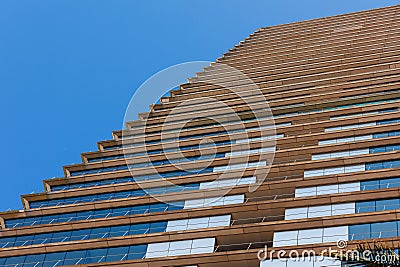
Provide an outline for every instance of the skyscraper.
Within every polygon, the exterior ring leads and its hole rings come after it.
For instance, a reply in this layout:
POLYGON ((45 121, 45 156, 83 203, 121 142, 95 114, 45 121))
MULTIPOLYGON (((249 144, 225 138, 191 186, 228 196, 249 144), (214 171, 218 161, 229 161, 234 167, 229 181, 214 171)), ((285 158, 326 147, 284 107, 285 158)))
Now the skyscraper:
POLYGON ((82 163, 64 167, 65 177, 44 181, 45 192, 22 196, 23 210, 0 213, 0 266, 23 267, 89 265, 96 266, 193 266, 203 267, 228 266, 294 267, 299 266, 344 266, 348 264, 332 257, 306 262, 287 258, 312 250, 318 254, 327 249, 349 249, 360 243, 375 241, 394 249, 399 248, 400 224, 398 211, 400 204, 400 60, 400 6, 385 8, 259 29, 208 67, 155 104, 136 121, 129 122, 126 129, 114 132, 112 140, 98 142, 99 151, 82 154, 82 163), (286 252, 281 261, 273 250, 286 252))

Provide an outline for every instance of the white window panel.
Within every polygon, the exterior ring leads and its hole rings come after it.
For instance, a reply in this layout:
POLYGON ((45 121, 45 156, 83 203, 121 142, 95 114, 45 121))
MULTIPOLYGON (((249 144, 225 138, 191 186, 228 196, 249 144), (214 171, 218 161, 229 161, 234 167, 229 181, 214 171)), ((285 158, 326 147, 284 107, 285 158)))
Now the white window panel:
POLYGON ((196 254, 213 253, 214 251, 215 242, 215 238, 205 238, 203 239, 197 239, 193 240, 192 246, 191 249, 191 254, 196 254))
POLYGON ((327 185, 314 187, 296 188, 295 193, 295 197, 303 197, 320 195, 333 194, 349 192, 355 192, 360 191, 360 182, 355 182, 353 183, 347 183, 341 184, 327 185))
POLYGON ((336 242, 340 240, 348 241, 348 226, 341 226, 339 227, 334 227, 324 228, 323 231, 323 243, 336 242))
POLYGON ((308 177, 323 176, 324 174, 324 170, 322 169, 318 169, 316 170, 305 170, 304 173, 304 177, 308 177))
POLYGON ((325 132, 329 132, 341 130, 341 127, 331 127, 329 128, 325 128, 324 130, 325 132))
POLYGON ((238 184, 240 179, 231 179, 227 180, 220 180, 218 184, 218 187, 221 187, 234 186, 238 184))
POLYGON ((162 243, 152 243, 148 244, 146 254, 145 258, 147 258, 166 257, 168 254, 170 242, 166 242, 162 243))
POLYGON ((299 230, 298 241, 298 245, 309 244, 322 243, 323 238, 323 229, 321 228, 319 229, 315 229, 299 230))
POLYGON ((342 262, 339 260, 331 258, 324 257, 324 259, 322 261, 317 259, 318 260, 314 262, 314 267, 340 267, 342 266, 342 262))
POLYGON ((168 256, 172 256, 187 255, 191 254, 192 240, 182 240, 184 241, 179 241, 171 242, 170 245, 168 253, 168 256))
POLYGON ((316 196, 317 194, 317 187, 308 187, 304 188, 296 188, 295 191, 295 197, 299 197, 316 196))
POLYGON ((325 205, 317 206, 303 207, 299 208, 287 209, 285 211, 285 220, 301 219, 306 218, 326 217, 338 215, 351 214, 355 214, 355 203, 345 203, 343 204, 325 205))
POLYGON ((252 162, 247 164, 249 168, 259 167, 264 166, 266 166, 266 161, 263 161, 259 162, 252 162))
POLYGON ((363 127, 376 126, 376 122, 372 122, 370 123, 365 123, 360 125, 360 127, 363 127))
POLYGON ((210 217, 209 223, 209 227, 215 227, 230 226, 231 220, 231 215, 221 215, 223 216, 218 216, 210 217))
POLYGON ((339 260, 332 258, 324 257, 322 258, 318 256, 314 257, 309 258, 308 257, 304 258, 300 257, 301 258, 291 259, 271 259, 263 261, 260 262, 260 267, 341 267, 343 263, 339 260))
POLYGON ((257 126, 249 128, 248 129, 248 130, 255 129, 261 129, 259 130, 268 129, 272 129, 275 127, 272 125, 265 125, 261 126, 257 126))
POLYGON ((188 219, 187 229, 189 230, 193 229, 208 228, 209 226, 209 217, 204 217, 202 218, 194 218, 188 219))
POLYGON ((228 179, 226 180, 217 180, 210 182, 204 182, 200 183, 200 189, 206 189, 217 188, 227 186, 231 186, 235 185, 238 181, 238 179, 228 179))
POLYGON ((276 147, 264 147, 266 148, 261 148, 260 151, 260 153, 274 152, 276 151, 276 147))
POLYGON ((355 214, 355 203, 345 203, 343 204, 336 204, 332 205, 332 216, 348 214, 355 214))
POLYGON ((277 134, 279 135, 275 135, 259 137, 247 139, 234 140, 236 141, 234 142, 238 144, 243 143, 247 143, 255 141, 268 140, 276 139, 279 138, 283 138, 284 136, 284 134, 277 134))
POLYGON ((238 185, 243 185, 252 184, 256 183, 256 177, 243 177, 245 178, 241 178, 238 183, 238 185))
POLYGON ((239 204, 244 202, 244 195, 233 195, 229 196, 211 198, 199 199, 189 200, 185 200, 184 207, 184 209, 198 208, 205 207, 209 207, 223 205, 235 204, 239 204))
POLYGON ((341 143, 345 143, 359 141, 368 140, 373 139, 373 135, 361 135, 363 136, 348 137, 335 139, 323 140, 318 142, 319 145, 324 145, 341 143))
POLYGON ((328 140, 322 140, 318 142, 318 145, 325 145, 332 144, 336 144, 336 139, 332 139, 328 140))
POLYGON ((343 138, 337 139, 337 143, 343 143, 354 142, 355 140, 355 138, 353 137, 346 137, 348 138, 343 138))
POLYGON ((308 208, 308 218, 318 217, 322 217, 331 216, 332 212, 332 208, 331 205, 326 205, 322 206, 312 206, 308 208))
POLYGON ((297 245, 297 242, 299 231, 297 230, 294 231, 276 232, 275 231, 273 238, 273 246, 276 247, 289 246, 293 246, 297 245))
POLYGON ((336 120, 347 118, 351 115, 343 115, 341 116, 331 116, 330 119, 331 121, 336 120))
POLYGON ((200 185, 199 189, 201 190, 204 189, 218 188, 219 186, 219 182, 217 179, 216 181, 208 182, 201 182, 200 185))
POLYGON ((369 149, 361 149, 357 150, 351 150, 350 152, 350 156, 354 156, 361 155, 369 154, 369 149))
POLYGON ((224 204, 224 201, 225 197, 216 197, 212 198, 209 198, 205 199, 204 203, 204 207, 221 206, 225 205, 224 204))
POLYGON ((349 154, 352 152, 348 151, 339 151, 341 152, 336 152, 331 154, 331 158, 347 157, 351 155, 349 154))
POLYGON ((357 172, 361 171, 365 171, 365 164, 359 164, 361 165, 357 165, 345 166, 345 173, 357 172))
POLYGON ((222 172, 228 170, 229 170, 229 166, 217 166, 219 167, 214 167, 213 170, 213 172, 222 172))
POLYGON ((223 200, 224 200, 224 205, 235 204, 244 203, 244 195, 233 195, 229 196, 225 196, 223 200))
POLYGON ((308 267, 313 266, 313 262, 307 259, 307 258, 305 259, 289 259, 287 262, 287 263, 286 267, 308 267))
POLYGON ((286 209, 285 212, 285 220, 291 220, 307 218, 308 214, 308 208, 306 207, 302 207, 300 208, 296 208, 286 209))
POLYGON ((373 135, 364 135, 362 136, 357 136, 355 137, 355 141, 368 140, 373 139, 373 135))
POLYGON ((166 229, 166 232, 177 231, 182 231, 187 230, 188 226, 188 219, 184 219, 182 220, 178 220, 168 221, 166 229))
POLYGON ((339 193, 354 192, 360 191, 362 189, 360 189, 361 187, 360 182, 356 182, 352 183, 349 183, 339 184, 339 193))
POLYGON ((229 226, 230 224, 230 220, 231 216, 229 215, 223 215, 221 216, 207 217, 178 220, 168 221, 167 225, 166 232, 177 231, 181 231, 197 229, 208 228, 214 227, 229 226))
POLYGON ((338 193, 338 185, 336 184, 332 185, 328 185, 320 186, 317 187, 317 195, 319 195, 334 194, 338 193))
POLYGON ((262 166, 266 166, 266 161, 261 161, 263 162, 257 162, 247 163, 237 164, 226 166, 221 166, 215 167, 213 168, 213 172, 219 172, 224 171, 241 169, 257 167, 262 166))
POLYGON ((151 258, 172 256, 187 255, 193 254, 208 253, 213 253, 215 244, 215 238, 203 238, 205 239, 200 239, 177 241, 171 242, 155 243, 149 244, 147 248, 146 254, 146 258, 151 258))
POLYGON ((185 200, 184 206, 184 210, 185 209, 195 208, 204 207, 204 201, 206 200, 202 199, 193 199, 189 200, 185 200))
POLYGON ((239 156, 244 155, 248 155, 254 153, 258 153, 258 150, 248 150, 246 151, 236 151, 228 153, 225 154, 225 157, 239 156))
POLYGON ((376 122, 372 122, 370 123, 356 124, 346 125, 335 127, 333 127, 325 128, 325 132, 339 131, 340 130, 356 129, 365 127, 374 126, 376 125, 376 122))
POLYGON ((236 151, 228 153, 225 154, 226 157, 238 156, 247 155, 255 154, 260 153, 273 152, 275 151, 275 147, 268 147, 260 149, 246 150, 236 151))
POLYGON ((223 187, 230 186, 240 185, 251 184, 256 182, 256 177, 242 177, 244 178, 227 179, 221 180, 217 180, 210 182, 204 182, 200 183, 200 189, 206 189, 223 187))
POLYGON ((286 267, 286 265, 287 259, 272 259, 274 260, 269 260, 261 261, 260 263, 260 267, 286 267))
POLYGON ((343 125, 336 128, 339 128, 339 130, 345 130, 358 128, 359 126, 358 124, 355 124, 351 125, 343 125))
POLYGON ((328 159, 332 156, 331 155, 330 153, 326 153, 322 154, 318 154, 312 155, 312 158, 310 159, 315 160, 328 159))
POLYGON ((331 168, 326 168, 324 171, 324 175, 331 175, 344 173, 345 168, 343 167, 335 167, 331 168))
POLYGON ((359 165, 355 165, 339 167, 335 167, 322 169, 310 170, 306 170, 304 173, 304 177, 311 177, 322 176, 338 174, 356 172, 361 171, 365 171, 365 164, 361 164, 359 165))

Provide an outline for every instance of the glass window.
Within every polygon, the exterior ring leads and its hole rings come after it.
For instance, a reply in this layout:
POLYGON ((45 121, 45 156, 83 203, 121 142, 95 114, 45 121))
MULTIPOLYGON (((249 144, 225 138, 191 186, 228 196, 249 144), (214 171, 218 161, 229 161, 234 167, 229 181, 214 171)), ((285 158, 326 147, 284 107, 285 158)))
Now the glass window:
POLYGON ((380 187, 379 180, 374 180, 370 181, 362 181, 361 184, 361 190, 363 191, 368 190, 372 190, 379 189, 380 187))
POLYGON ((380 188, 390 188, 399 187, 400 185, 400 178, 392 178, 388 179, 385 179, 380 181, 380 188))
POLYGON ((60 242, 64 242, 69 241, 71 236, 72 232, 56 232, 55 234, 54 232, 51 242, 53 243, 60 242))
POLYGON ((384 138, 388 137, 388 133, 376 133, 378 134, 373 134, 373 138, 384 138))
POLYGON ((399 199, 388 199, 386 200, 380 200, 376 201, 376 211, 393 210, 398 209, 400 205, 399 204, 399 199))
POLYGON ((384 147, 378 147, 370 148, 370 152, 368 153, 381 153, 386 152, 386 147, 382 146, 384 147))
POLYGON ((74 230, 71 235, 70 240, 73 241, 77 241, 90 239, 90 234, 91 230, 89 229, 84 229, 80 230, 74 230))
POLYGON ((128 215, 131 209, 132 208, 127 207, 123 208, 119 208, 108 211, 111 213, 110 216, 115 217, 125 216, 128 215))
POLYGON ((150 233, 154 233, 165 232, 167 227, 167 222, 152 222, 150 226, 149 234, 150 233))
POLYGON ((383 166, 382 162, 378 162, 376 163, 367 163, 366 165, 366 169, 367 171, 371 170, 375 170, 382 169, 383 167, 383 166))
POLYGON ((84 250, 82 251, 71 251, 66 253, 66 257, 64 263, 64 265, 68 266, 73 265, 83 264, 85 260, 86 255, 86 251, 84 250))
POLYGON ((340 240, 344 240, 347 241, 348 239, 348 226, 340 226, 338 227, 334 227, 324 228, 323 231, 323 242, 325 243, 332 242, 336 242, 340 240))
POLYGON ((149 232, 149 224, 140 224, 138 225, 132 225, 131 224, 130 229, 127 235, 131 235, 146 234, 149 232))
POLYGON ((303 208, 298 208, 286 209, 285 212, 285 220, 291 220, 304 218, 308 218, 308 208, 306 207, 301 207, 303 208))
POLYGON ((307 187, 305 188, 296 188, 295 191, 295 197, 300 197, 315 196, 317 193, 317 188, 315 187, 307 187))
POLYGON ((63 264, 66 254, 66 252, 58 252, 56 253, 52 253, 46 254, 44 264, 43 262, 43 267, 51 267, 65 265, 63 264))
POLYGON ((361 240, 370 239, 371 237, 371 231, 370 224, 362 224, 360 225, 350 225, 349 228, 349 240, 361 240))
POLYGON ((375 206, 376 208, 375 201, 365 201, 363 202, 357 202, 356 205, 356 213, 373 212, 375 211, 375 206))
POLYGON ((331 216, 332 212, 331 207, 331 205, 327 205, 323 206, 317 206, 309 207, 308 210, 308 218, 319 217, 331 216))
POLYGON ((129 250, 129 254, 128 255, 127 260, 142 259, 145 257, 147 248, 147 245, 138 245, 134 246, 131 246, 129 250))
POLYGON ((45 256, 45 254, 39 254, 37 255, 27 255, 25 260, 25 264, 24 262, 23 267, 39 267, 43 265, 40 263, 44 262, 45 256))
POLYGON ((300 230, 299 232, 298 239, 298 243, 299 245, 308 244, 322 243, 323 241, 323 229, 321 228, 319 229, 314 229, 300 230))
POLYGON ((93 250, 88 250, 86 255, 84 264, 104 262, 107 254, 107 249, 95 249, 93 250))
POLYGON ((14 246, 26 246, 31 245, 33 240, 33 236, 32 235, 28 235, 26 236, 18 236, 15 241, 14 246))
POLYGON ((183 241, 179 241, 171 242, 170 245, 168 252, 168 256, 188 255, 189 255, 191 251, 192 241, 193 240, 181 240, 183 241))
POLYGON ((20 256, 16 257, 10 257, 6 259, 6 261, 5 265, 8 266, 19 266, 21 265, 22 267, 22 263, 24 263, 26 256, 20 256))
POLYGON ((14 243, 16 239, 15 237, 8 237, 4 238, 1 238, 0 241, 0 248, 3 248, 10 247, 14 246, 14 243))
POLYGON ((286 246, 290 246, 297 245, 298 233, 300 231, 295 230, 295 231, 275 232, 273 238, 273 246, 275 247, 286 246))
POLYGON ((116 247, 112 248, 109 248, 107 254, 106 261, 109 262, 115 262, 125 260, 127 256, 129 251, 129 247, 116 247))
POLYGON ((344 214, 354 214, 355 212, 355 203, 343 203, 341 204, 336 204, 332 205, 332 216, 334 216, 344 214))
POLYGON ((90 233, 90 239, 97 239, 106 238, 108 235, 110 231, 110 228, 108 227, 103 227, 101 228, 96 228, 85 230, 80 234, 80 236, 85 235, 89 235, 90 233))
POLYGON ((334 194, 338 193, 339 187, 337 184, 333 184, 335 185, 331 185, 319 186, 317 188, 317 195, 334 194))
POLYGON ((129 225, 122 225, 124 226, 119 226, 111 227, 110 231, 109 229, 109 233, 108 237, 120 237, 125 236, 129 233, 130 227, 129 225))
POLYGON ((397 223, 395 222, 384 222, 380 223, 375 223, 371 224, 371 238, 387 238, 397 236, 397 223))
POLYGON ((33 240, 32 245, 39 244, 43 244, 50 243, 52 239, 53 233, 48 233, 44 234, 41 234, 35 235, 33 240))
POLYGON ((339 188, 338 192, 341 193, 351 192, 360 191, 360 182, 352 182, 354 183, 350 183, 338 184, 339 188))

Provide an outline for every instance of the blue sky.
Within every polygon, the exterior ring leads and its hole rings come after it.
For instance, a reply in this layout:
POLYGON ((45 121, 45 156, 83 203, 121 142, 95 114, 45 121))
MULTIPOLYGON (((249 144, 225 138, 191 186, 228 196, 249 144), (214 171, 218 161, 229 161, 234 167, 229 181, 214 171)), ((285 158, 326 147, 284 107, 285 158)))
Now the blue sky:
POLYGON ((260 27, 398 4, 398 1, 354 0, 348 1, 326 0, 263 1, 241 0, 163 1, 109 0, 40 0, 30 1, 0 0, 0 112, 2 152, 0 156, 0 210, 21 208, 19 194, 44 191, 41 180, 63 175, 61 166, 80 162, 80 152, 97 150, 96 141, 110 139, 112 131, 121 128, 125 110, 136 88, 153 74, 169 66, 184 62, 197 60, 212 61, 260 27))

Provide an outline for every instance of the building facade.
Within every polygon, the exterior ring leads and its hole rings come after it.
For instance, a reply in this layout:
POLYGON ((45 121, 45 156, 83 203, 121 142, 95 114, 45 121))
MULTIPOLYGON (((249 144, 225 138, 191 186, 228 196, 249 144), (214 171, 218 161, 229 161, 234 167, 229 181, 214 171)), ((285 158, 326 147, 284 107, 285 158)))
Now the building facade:
POLYGON ((329 248, 353 248, 362 242, 373 241, 394 249, 399 248, 400 224, 400 101, 400 6, 390 7, 260 29, 225 54, 209 67, 152 106, 149 112, 141 114, 139 120, 127 123, 127 129, 114 132, 112 140, 98 142, 99 151, 82 154, 82 163, 64 167, 65 177, 44 181, 45 192, 22 196, 23 210, 0 213, 0 266, 26 267, 87 265, 94 266, 155 266, 242 267, 351 266, 330 256, 318 261, 303 262, 293 259, 279 260, 276 251, 296 251, 300 254, 308 249, 320 253, 329 248))

